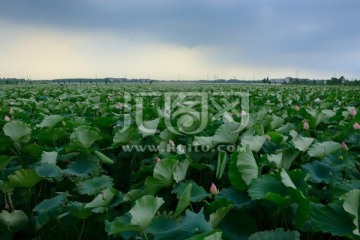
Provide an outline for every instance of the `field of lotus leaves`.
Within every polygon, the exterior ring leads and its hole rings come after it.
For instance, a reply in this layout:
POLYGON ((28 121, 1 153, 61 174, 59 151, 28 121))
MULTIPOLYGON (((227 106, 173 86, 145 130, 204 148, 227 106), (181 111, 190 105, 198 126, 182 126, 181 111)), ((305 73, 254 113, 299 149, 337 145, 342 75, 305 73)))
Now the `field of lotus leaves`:
POLYGON ((167 84, 40 85, 0 86, 0 239, 105 239, 206 240, 321 239, 359 239, 360 182, 360 88, 341 86, 293 86, 190 84, 186 85, 167 84), (244 108, 237 94, 224 98, 219 92, 248 94, 248 106, 244 108), (172 115, 164 110, 167 105, 179 110, 172 115), (172 102, 165 97, 168 92, 176 96, 172 102), (204 121, 207 127, 195 132, 204 121), (206 99, 198 99, 202 93, 206 93, 206 99), (200 101, 208 103, 204 108, 200 101))

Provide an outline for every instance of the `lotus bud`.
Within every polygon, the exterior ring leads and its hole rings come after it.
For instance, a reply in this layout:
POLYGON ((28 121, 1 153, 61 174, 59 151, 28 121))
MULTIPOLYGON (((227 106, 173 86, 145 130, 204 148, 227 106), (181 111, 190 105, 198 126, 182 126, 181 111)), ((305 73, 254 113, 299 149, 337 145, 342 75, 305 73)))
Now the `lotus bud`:
POLYGON ((210 189, 211 194, 216 195, 220 192, 219 191, 214 183, 212 183, 210 189))
POLYGON ((342 142, 341 147, 344 151, 348 151, 349 149, 345 142, 342 142))
POLYGON ((307 120, 306 119, 303 123, 303 128, 304 130, 308 130, 309 128, 309 124, 307 120))
POLYGON ((162 160, 158 157, 155 158, 156 163, 158 163, 162 160))
POLYGON ((174 146, 175 144, 173 140, 169 139, 168 143, 169 143, 170 146, 174 146))
POLYGON ((351 109, 350 114, 352 116, 356 116, 357 112, 356 109, 352 108, 354 109, 351 109))
POLYGON ((12 107, 10 107, 9 110, 9 114, 12 115, 14 114, 14 111, 12 107))
POLYGON ((266 135, 266 141, 269 142, 271 141, 271 137, 268 135, 266 135))
POLYGON ((8 118, 7 114, 4 118, 4 121, 9 122, 11 120, 9 116, 8 118))
POLYGON ((294 106, 295 111, 299 111, 300 107, 297 105, 294 106))
POLYGON ((317 98, 313 101, 316 103, 320 102, 320 100, 321 99, 317 98))
POLYGON ((356 129, 360 129, 360 126, 356 121, 353 126, 355 130, 356 129))

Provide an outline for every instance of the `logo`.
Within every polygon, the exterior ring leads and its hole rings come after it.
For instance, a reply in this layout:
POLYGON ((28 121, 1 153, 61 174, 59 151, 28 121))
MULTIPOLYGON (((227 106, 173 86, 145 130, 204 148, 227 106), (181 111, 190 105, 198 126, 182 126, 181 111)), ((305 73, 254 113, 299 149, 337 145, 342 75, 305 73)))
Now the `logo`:
POLYGON ((163 93, 159 92, 134 93, 133 95, 125 93, 123 99, 123 103, 120 103, 123 117, 123 122, 121 122, 122 132, 126 131, 132 126, 136 125, 141 133, 145 136, 154 135, 160 131, 158 129, 161 124, 165 125, 166 129, 172 133, 178 135, 195 135, 205 130, 208 125, 215 121, 230 122, 238 123, 238 127, 235 132, 241 131, 249 124, 249 94, 240 92, 167 92, 163 93))

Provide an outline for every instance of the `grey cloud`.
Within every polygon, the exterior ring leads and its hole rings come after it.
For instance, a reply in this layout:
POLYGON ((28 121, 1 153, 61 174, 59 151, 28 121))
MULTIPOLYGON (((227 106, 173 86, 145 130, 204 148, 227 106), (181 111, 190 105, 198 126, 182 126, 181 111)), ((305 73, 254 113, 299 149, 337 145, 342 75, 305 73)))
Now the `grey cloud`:
POLYGON ((354 0, 320 0, 316 1, 304 0, 243 1, 227 0, 222 1, 208 0, 189 0, 175 1, 155 0, 151 1, 145 0, 122 1, 108 0, 103 1, 87 0, 67 0, 57 1, 35 0, 22 1, 18 0, 1 0, 0 5, 0 21, 7 21, 45 26, 73 31, 99 31, 106 30, 122 36, 169 42, 188 47, 204 46, 230 50, 219 53, 219 61, 258 64, 268 67, 275 66, 297 66, 325 70, 337 67, 360 74, 360 71, 350 59, 358 60, 358 56, 347 53, 359 51, 360 34, 358 30, 360 26, 360 1, 354 0), (344 57, 349 63, 345 67, 343 63, 344 57))

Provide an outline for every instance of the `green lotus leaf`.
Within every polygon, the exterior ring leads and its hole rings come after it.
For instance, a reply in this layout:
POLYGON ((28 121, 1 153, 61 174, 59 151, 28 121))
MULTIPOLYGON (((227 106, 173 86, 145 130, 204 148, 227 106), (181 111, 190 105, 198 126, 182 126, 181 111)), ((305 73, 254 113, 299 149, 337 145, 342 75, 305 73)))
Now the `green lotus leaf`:
POLYGON ((13 120, 5 124, 3 128, 4 134, 12 139, 13 142, 19 144, 23 143, 27 143, 30 141, 31 135, 31 128, 25 123, 21 121, 17 120, 13 120))
POLYGON ((46 116, 42 121, 41 123, 37 125, 40 128, 52 128, 54 127, 60 122, 64 119, 64 117, 60 115, 49 115, 51 116, 46 116))
POLYGON ((14 210, 11 212, 5 211, 7 210, 2 210, 0 214, 0 223, 1 223, 7 227, 10 231, 15 232, 16 232, 24 228, 28 225, 29 221, 29 219, 25 212, 21 210, 14 210))
POLYGON ((41 179, 36 173, 34 170, 28 169, 20 169, 16 171, 15 172, 14 174, 9 176, 9 182, 10 186, 15 187, 23 187, 30 188, 36 185, 41 179))

